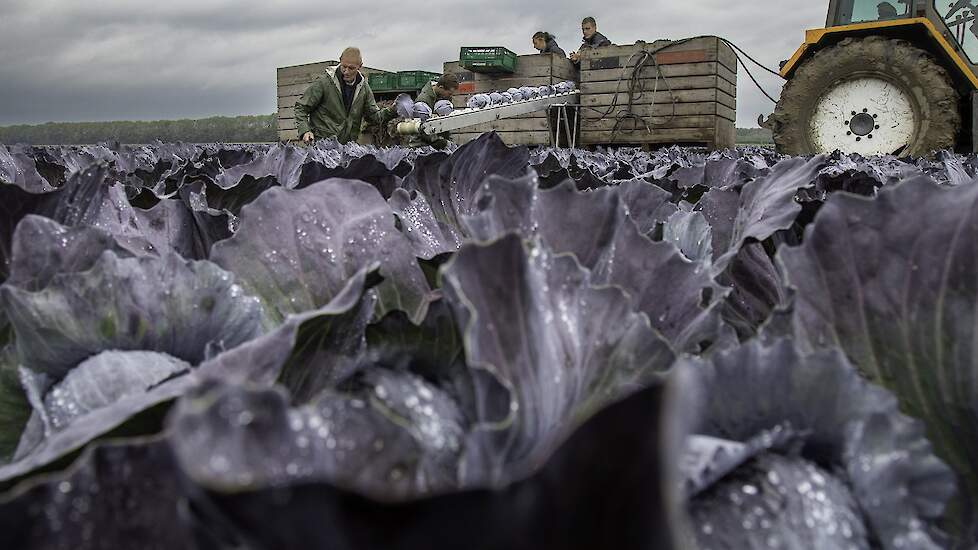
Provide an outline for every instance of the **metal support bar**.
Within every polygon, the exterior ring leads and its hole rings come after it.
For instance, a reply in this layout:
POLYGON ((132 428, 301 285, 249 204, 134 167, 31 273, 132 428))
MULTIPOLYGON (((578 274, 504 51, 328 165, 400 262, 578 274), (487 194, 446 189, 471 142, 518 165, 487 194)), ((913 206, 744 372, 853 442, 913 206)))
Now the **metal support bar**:
POLYGON ((971 136, 972 142, 971 146, 972 152, 978 152, 978 91, 971 91, 971 98, 972 121, 971 136))
POLYGON ((576 148, 577 130, 577 120, 579 113, 576 105, 562 104, 552 106, 555 112, 555 121, 548 115, 547 119, 548 123, 548 127, 552 136, 551 143, 554 147, 561 148, 561 141, 560 137, 563 132, 568 147, 572 149, 576 148), (574 119, 572 123, 569 112, 574 112, 574 119))
POLYGON ((561 118, 563 115, 562 110, 558 107, 553 107, 556 115, 556 122, 551 118, 551 114, 548 109, 547 123, 551 138, 551 145, 556 148, 560 148, 560 134, 561 118))
POLYGON ((560 108, 565 111, 564 118, 565 130, 568 137, 570 149, 575 149, 576 147, 577 132, 576 132, 579 113, 578 109, 574 107, 570 109, 574 114, 574 121, 573 125, 570 124, 569 117, 567 113, 567 106, 565 105, 560 108))

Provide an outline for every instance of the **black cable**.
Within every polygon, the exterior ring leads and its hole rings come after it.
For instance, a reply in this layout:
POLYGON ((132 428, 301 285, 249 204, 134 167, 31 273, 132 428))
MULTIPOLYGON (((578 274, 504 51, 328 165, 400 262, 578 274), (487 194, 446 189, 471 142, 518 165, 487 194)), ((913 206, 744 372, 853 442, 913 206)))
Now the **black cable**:
POLYGON ((763 89, 754 76, 751 72, 747 65, 742 62, 736 52, 734 52, 739 62, 743 67, 752 81, 761 93, 771 101, 777 105, 777 101, 763 89))
MULTIPOLYGON (((779 72, 769 68, 756 60, 740 48, 735 44, 726 39, 721 37, 716 37, 721 41, 729 46, 733 49, 742 54, 759 67, 776 76, 783 79, 784 78, 779 72)), ((743 64, 742 60, 740 64, 743 64)))
MULTIPOLYGON (((632 68, 632 73, 630 77, 630 89, 634 88, 634 83, 638 71, 643 67, 647 57, 656 53, 668 46, 676 45, 674 43, 670 43, 650 52, 644 49, 638 51, 632 54, 627 60, 624 69, 628 69, 628 65, 635 56, 641 54, 646 57, 632 68)), ((610 115, 617 105, 618 101, 618 96, 621 91, 621 83, 624 78, 625 71, 623 71, 617 82, 614 96, 611 104, 606 111, 591 109, 602 114, 604 118, 610 115)))
MULTIPOLYGON (((675 105, 679 102, 672 88, 655 59, 655 55, 662 50, 693 40, 692 38, 668 43, 651 50, 643 49, 632 54, 625 63, 626 70, 636 55, 642 55, 641 59, 634 64, 629 79, 629 86, 627 96, 628 103, 626 109, 616 114, 616 123, 612 130, 609 141, 613 142, 624 120, 640 121, 645 125, 647 132, 652 133, 651 127, 654 123, 650 124, 643 116, 633 112, 634 101, 639 98, 645 90, 644 86, 647 79, 638 78, 650 59, 656 70, 655 87, 653 93, 653 100, 650 108, 654 108, 655 102, 655 94, 658 89, 658 81, 660 77, 666 85, 669 92, 672 104, 672 113, 662 125, 675 118, 675 105)), ((625 72, 624 70, 618 80, 611 105, 604 112, 591 108, 602 115, 601 120, 607 119, 618 106, 618 99, 621 89, 621 83, 624 78, 625 72)))
MULTIPOLYGON (((619 112, 616 116, 616 123, 613 128, 609 141, 613 142, 624 121, 629 120, 633 121, 632 130, 637 129, 637 122, 641 122, 645 127, 646 131, 651 135, 652 131, 650 123, 643 117, 631 111, 634 102, 644 96, 646 79, 637 78, 647 66, 648 61, 651 61, 656 70, 656 76, 652 92, 652 101, 649 108, 654 111, 655 103, 655 95, 658 91, 659 78, 661 77, 669 89, 673 107, 672 114, 663 124, 675 117, 675 106, 677 99, 655 59, 655 54, 643 51, 641 60, 635 63, 629 83, 628 102, 629 108, 625 111, 619 112)), ((631 57, 626 64, 630 63, 631 57)))

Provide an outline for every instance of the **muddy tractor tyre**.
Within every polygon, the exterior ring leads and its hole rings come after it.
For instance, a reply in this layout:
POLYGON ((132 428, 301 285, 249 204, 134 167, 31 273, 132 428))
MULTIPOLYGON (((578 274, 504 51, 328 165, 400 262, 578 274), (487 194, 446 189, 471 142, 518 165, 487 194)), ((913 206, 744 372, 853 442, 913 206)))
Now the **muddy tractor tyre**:
POLYGON ((924 156, 936 150, 954 148, 961 124, 960 98, 946 70, 929 54, 906 41, 877 37, 848 38, 833 46, 820 50, 796 69, 794 75, 786 84, 774 113, 765 125, 772 130, 778 152, 793 155, 806 155, 841 150, 848 153, 924 156))

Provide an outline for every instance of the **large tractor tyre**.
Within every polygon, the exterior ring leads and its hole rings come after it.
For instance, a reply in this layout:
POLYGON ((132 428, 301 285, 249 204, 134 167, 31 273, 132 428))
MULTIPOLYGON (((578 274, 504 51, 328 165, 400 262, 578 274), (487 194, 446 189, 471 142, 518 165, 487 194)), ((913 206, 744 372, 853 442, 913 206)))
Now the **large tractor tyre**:
POLYGON ((847 38, 836 45, 820 50, 800 66, 785 86, 775 112, 765 125, 772 130, 778 152, 794 155, 815 154, 837 150, 865 155, 888 154, 923 156, 940 149, 953 149, 961 124, 959 97, 946 70, 929 54, 906 41, 875 36, 864 38, 847 38))

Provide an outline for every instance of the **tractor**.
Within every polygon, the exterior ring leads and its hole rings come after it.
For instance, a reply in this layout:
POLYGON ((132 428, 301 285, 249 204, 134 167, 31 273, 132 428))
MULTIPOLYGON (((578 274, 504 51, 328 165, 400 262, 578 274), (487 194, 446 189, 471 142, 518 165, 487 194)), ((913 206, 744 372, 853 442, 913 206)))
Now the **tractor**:
POLYGON ((771 130, 779 153, 801 155, 835 151, 868 155, 886 154, 920 156, 944 149, 966 152, 978 151, 977 103, 978 99, 978 5, 969 0, 830 0, 825 28, 808 30, 804 42, 780 68, 780 73, 787 81, 774 113, 760 125, 771 130))

